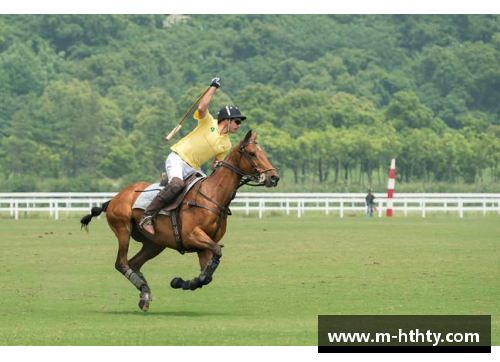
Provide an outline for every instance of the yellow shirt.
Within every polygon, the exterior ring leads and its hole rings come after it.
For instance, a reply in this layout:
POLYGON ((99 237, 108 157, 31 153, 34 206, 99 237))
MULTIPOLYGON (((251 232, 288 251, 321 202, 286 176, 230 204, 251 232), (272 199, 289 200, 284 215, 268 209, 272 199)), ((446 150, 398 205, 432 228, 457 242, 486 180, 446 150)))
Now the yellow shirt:
POLYGON ((218 160, 222 160, 229 152, 231 148, 231 144, 228 134, 220 135, 218 127, 218 123, 208 111, 204 119, 199 119, 198 109, 194 114, 194 118, 198 120, 198 126, 189 134, 170 148, 175 152, 187 163, 193 168, 200 169, 202 164, 216 156, 218 160))

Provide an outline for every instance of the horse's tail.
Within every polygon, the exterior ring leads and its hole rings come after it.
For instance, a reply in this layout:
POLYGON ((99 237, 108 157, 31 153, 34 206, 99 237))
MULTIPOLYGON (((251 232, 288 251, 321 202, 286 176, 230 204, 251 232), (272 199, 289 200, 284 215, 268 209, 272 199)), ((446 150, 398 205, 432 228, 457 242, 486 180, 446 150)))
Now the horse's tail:
POLYGON ((106 212, 107 209, 111 200, 108 201, 104 203, 103 203, 101 207, 94 207, 91 209, 91 213, 82 218, 80 222, 81 224, 81 228, 85 228, 85 229, 88 233, 88 225, 93 217, 99 216, 102 212, 106 212))

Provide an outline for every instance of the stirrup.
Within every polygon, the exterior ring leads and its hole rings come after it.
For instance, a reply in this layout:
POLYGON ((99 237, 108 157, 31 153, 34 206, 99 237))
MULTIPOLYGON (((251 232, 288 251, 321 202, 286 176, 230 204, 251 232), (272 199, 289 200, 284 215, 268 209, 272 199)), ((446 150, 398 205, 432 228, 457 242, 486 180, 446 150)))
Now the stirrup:
POLYGON ((153 224, 153 216, 145 216, 145 218, 144 216, 140 222, 139 221, 139 225, 142 229, 143 225, 147 222, 145 221, 151 220, 151 224, 153 224))

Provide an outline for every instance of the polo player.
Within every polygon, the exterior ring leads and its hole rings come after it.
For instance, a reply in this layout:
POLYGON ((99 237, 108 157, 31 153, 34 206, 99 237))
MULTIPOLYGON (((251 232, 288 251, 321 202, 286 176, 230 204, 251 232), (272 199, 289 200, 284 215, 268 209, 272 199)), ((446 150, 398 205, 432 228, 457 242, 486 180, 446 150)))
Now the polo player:
POLYGON ((208 107, 214 94, 219 87, 221 79, 217 77, 211 80, 210 88, 201 100, 197 110, 193 117, 198 120, 198 125, 192 132, 171 147, 171 152, 168 156, 165 163, 168 180, 168 184, 153 200, 144 212, 143 216, 138 225, 153 236, 155 234, 153 218, 166 204, 172 202, 181 193, 185 186, 184 180, 194 173, 199 173, 206 176, 200 169, 204 163, 213 158, 212 169, 216 162, 224 159, 231 149, 229 134, 234 134, 240 127, 242 121, 246 119, 240 112, 238 108, 233 106, 227 106, 220 109, 216 121, 208 111, 208 107))

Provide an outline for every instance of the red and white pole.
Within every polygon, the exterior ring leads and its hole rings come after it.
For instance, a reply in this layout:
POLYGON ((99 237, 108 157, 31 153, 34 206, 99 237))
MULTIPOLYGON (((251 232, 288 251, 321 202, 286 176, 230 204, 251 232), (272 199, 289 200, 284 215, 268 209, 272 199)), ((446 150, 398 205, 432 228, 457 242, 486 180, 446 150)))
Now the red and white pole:
POLYGON ((395 186, 395 159, 392 159, 391 162, 389 177, 388 186, 387 203, 387 207, 386 216, 388 217, 392 217, 393 215, 393 198, 395 186))

